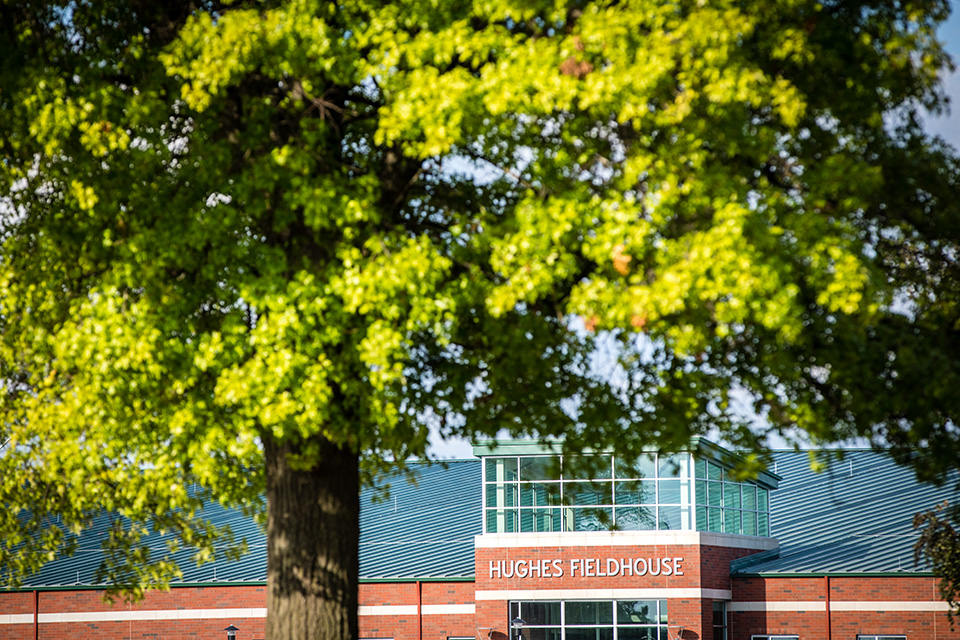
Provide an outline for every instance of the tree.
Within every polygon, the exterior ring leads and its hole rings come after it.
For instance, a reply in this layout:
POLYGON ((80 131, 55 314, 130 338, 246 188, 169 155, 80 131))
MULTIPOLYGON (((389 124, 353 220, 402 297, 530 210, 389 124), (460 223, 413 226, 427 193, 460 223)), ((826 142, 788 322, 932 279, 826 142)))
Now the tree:
POLYGON ((117 515, 102 576, 134 590, 163 584, 178 568, 138 544, 145 527, 161 529, 207 558, 223 533, 204 523, 200 506, 208 498, 265 515, 268 539, 268 635, 273 638, 356 637, 358 486, 424 450, 429 423, 446 434, 563 436, 565 451, 612 446, 628 458, 648 444, 672 448, 715 426, 732 442, 758 450, 769 432, 800 433, 817 442, 868 435, 906 459, 920 446, 933 478, 957 464, 958 168, 955 152, 922 132, 917 114, 945 107, 938 75, 949 63, 933 33, 948 11, 946 0, 816 2, 812 0, 400 3, 287 1, 25 2, 0 3, 0 191, 3 195, 0 270, 0 445, 2 579, 13 580, 74 543, 93 514, 105 509, 117 515), (730 404, 741 393, 765 427, 730 404), (601 347, 612 353, 601 370, 594 356, 601 347))
POLYGON ((941 598, 949 604, 948 615, 952 628, 960 607, 960 537, 956 525, 960 522, 956 505, 951 506, 948 502, 943 502, 935 508, 914 516, 914 527, 920 530, 920 535, 915 546, 914 562, 918 563, 923 559, 929 560, 935 574, 940 580, 939 589, 941 598))

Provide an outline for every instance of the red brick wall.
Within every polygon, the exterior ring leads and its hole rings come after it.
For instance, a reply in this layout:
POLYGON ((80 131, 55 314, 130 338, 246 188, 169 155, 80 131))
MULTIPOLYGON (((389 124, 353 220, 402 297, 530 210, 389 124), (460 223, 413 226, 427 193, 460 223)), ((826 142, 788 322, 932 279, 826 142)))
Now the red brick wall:
MULTIPOLYGON (((266 586, 196 587, 173 588, 168 592, 150 592, 141 603, 131 605, 120 602, 111 605, 103 601, 103 590, 72 591, 45 591, 39 593, 39 614, 147 610, 266 608, 266 586)), ((231 624, 239 628, 238 640, 248 640, 265 637, 265 620, 261 618, 212 619, 100 622, 40 623, 38 632, 41 639, 86 638, 97 639, 204 640, 225 638, 224 628, 231 624)), ((417 629, 418 615, 413 614, 397 616, 360 616, 360 637, 391 637, 400 640, 418 640, 417 629)), ((405 583, 364 583, 360 585, 360 605, 417 605, 417 582, 405 583)), ((449 636, 475 636, 474 615, 458 613, 446 614, 423 614, 421 631, 423 639, 442 640, 449 636)), ((420 586, 423 606, 473 605, 473 582, 423 582, 420 586)), ((0 593, 0 615, 33 614, 34 596, 32 592, 0 593)), ((33 640, 33 625, 29 624, 0 624, 0 640, 33 640)))
MULTIPOLYGON (((875 611, 830 611, 828 626, 827 611, 786 611, 734 612, 729 615, 731 640, 750 640, 751 635, 768 634, 800 635, 800 640, 855 640, 858 634, 881 635, 906 635, 908 640, 960 640, 960 624, 951 630, 945 611, 882 611, 879 603, 875 611)), ((931 577, 901 576, 877 577, 831 577, 829 581, 829 600, 832 606, 845 602, 939 602, 935 579, 931 577)), ((733 581, 733 602, 785 602, 796 601, 821 603, 826 610, 827 598, 827 580, 823 577, 784 578, 738 578, 733 581)))
MULTIPOLYGON (((759 550, 714 546, 660 544, 629 546, 583 546, 499 548, 478 547, 475 551, 476 590, 584 589, 697 588, 726 590, 731 588, 729 565, 732 560, 759 552, 759 550), (605 563, 607 558, 621 559, 634 558, 682 558, 681 568, 683 576, 619 575, 603 577, 586 577, 582 571, 571 577, 571 559, 596 558, 605 563), (562 560, 563 577, 491 577, 491 562, 509 563, 524 559, 528 563, 554 559, 562 560)), ((712 640, 712 600, 667 598, 672 640, 681 625, 685 627, 682 640, 712 640)), ((509 617, 507 601, 478 601, 477 606, 477 624, 481 627, 492 627, 500 640, 508 637, 507 624, 509 617)))
MULTIPOLYGON (((418 640, 418 620, 415 614, 395 616, 361 616, 359 620, 361 638, 394 638, 398 640, 418 640)), ((418 582, 364 583, 360 585, 360 606, 405 605, 416 605, 418 600, 418 582)), ((474 583, 470 582, 423 582, 419 584, 421 604, 425 606, 469 605, 474 603, 474 583)), ((421 637, 427 640, 442 640, 450 636, 475 636, 474 618, 472 614, 431 614, 421 616, 421 637)))
MULTIPOLYGON (((264 586, 225 586, 223 587, 175 588, 167 592, 149 592, 141 603, 133 605, 118 601, 112 605, 103 600, 104 592, 99 590, 67 591, 41 591, 38 595, 38 610, 40 614, 145 610, 211 609, 226 608, 262 608, 266 606, 266 592, 264 586)), ((153 640, 193 640, 225 637, 223 629, 232 623, 240 629, 237 640, 246 640, 264 637, 264 618, 247 618, 235 619, 213 619, 99 622, 40 623, 38 636, 42 640, 112 638, 120 639, 149 638, 153 640)), ((0 615, 19 614, 34 614, 34 594, 30 592, 17 593, 0 593, 0 615)), ((33 640, 35 627, 31 622, 27 624, 0 624, 0 640, 33 640)))

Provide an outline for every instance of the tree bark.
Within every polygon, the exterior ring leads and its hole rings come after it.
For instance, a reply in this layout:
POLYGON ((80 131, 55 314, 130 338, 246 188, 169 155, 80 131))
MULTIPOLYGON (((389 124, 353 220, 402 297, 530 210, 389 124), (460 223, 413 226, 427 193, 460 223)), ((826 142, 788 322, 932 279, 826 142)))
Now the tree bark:
POLYGON ((358 620, 359 462, 357 454, 339 448, 323 438, 321 445, 321 460, 311 468, 304 470, 291 468, 287 454, 296 453, 296 448, 266 438, 264 443, 266 463, 267 505, 267 578, 268 588, 266 634, 267 640, 355 640, 358 635, 358 620))

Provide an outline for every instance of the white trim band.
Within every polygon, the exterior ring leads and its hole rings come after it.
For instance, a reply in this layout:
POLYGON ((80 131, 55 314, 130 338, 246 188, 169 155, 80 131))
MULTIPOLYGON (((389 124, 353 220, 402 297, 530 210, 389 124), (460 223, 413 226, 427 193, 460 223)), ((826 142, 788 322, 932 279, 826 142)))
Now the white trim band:
POLYGON ((127 610, 61 613, 41 613, 38 617, 38 623, 122 622, 129 621, 162 620, 181 620, 243 618, 266 618, 267 608, 232 608, 234 609, 164 610, 127 610))
POLYGON ((593 546, 665 546, 677 545, 690 546, 710 546, 759 550, 767 550, 779 547, 777 539, 762 537, 694 531, 656 531, 557 532, 539 533, 504 533, 479 535, 474 538, 476 548, 588 547, 593 546))
POLYGON ((826 601, 773 601, 771 602, 732 602, 728 604, 727 609, 730 612, 826 612, 826 601))
POLYGON ((625 599, 707 599, 730 600, 732 596, 731 590, 691 588, 648 588, 634 589, 630 588, 608 589, 560 589, 502 590, 479 590, 475 592, 475 600, 480 601, 503 600, 516 600, 533 601, 556 600, 606 599, 614 600, 625 599))
MULTIPOLYGON (((830 612, 946 612, 951 611, 948 603, 941 601, 830 601, 830 612)), ((733 612, 827 612, 827 603, 823 600, 816 601, 776 601, 732 602, 728 604, 728 611, 733 612)))
POLYGON ((388 616, 413 615, 417 615, 417 605, 373 605, 369 606, 358 606, 358 616, 388 616))
POLYGON ((912 612, 931 611, 939 611, 946 612, 950 611, 949 603, 942 601, 831 601, 830 606, 831 611, 875 611, 879 612, 896 611, 912 612))
MULTIPOLYGON (((188 609, 166 610, 122 610, 60 613, 40 613, 37 622, 43 624, 68 623, 109 622, 219 619, 234 618, 239 619, 266 618, 267 612, 266 608, 188 609)), ((386 605, 382 606, 358 606, 358 616, 388 616, 417 615, 417 605, 386 605)), ((475 615, 475 604, 449 604, 447 605, 422 605, 422 615, 475 615)), ((32 624, 34 620, 33 614, 0 614, 0 625, 32 624)))
POLYGON ((473 615, 477 612, 474 604, 447 604, 443 605, 422 605, 422 615, 443 615, 466 614, 473 615))

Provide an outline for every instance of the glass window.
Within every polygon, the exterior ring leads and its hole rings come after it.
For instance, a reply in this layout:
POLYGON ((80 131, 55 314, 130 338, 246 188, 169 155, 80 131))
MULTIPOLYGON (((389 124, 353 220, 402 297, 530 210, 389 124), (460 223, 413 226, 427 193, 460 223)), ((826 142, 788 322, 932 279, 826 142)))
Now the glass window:
POLYGON ((656 504, 656 480, 638 480, 627 482, 616 482, 616 503, 633 505, 638 504, 656 504))
POLYGON ((746 510, 757 511, 757 493, 755 485, 745 484, 741 486, 742 498, 742 508, 746 510))
POLYGON ((568 457, 564 459, 564 465, 563 476, 567 479, 590 480, 611 479, 611 456, 590 456, 588 460, 578 460, 581 465, 567 464, 568 457))
POLYGON ((656 478, 656 456, 652 454, 648 454, 640 457, 633 465, 629 465, 619 459, 615 459, 615 477, 619 479, 627 479, 656 478))
POLYGON ((656 507, 650 507, 639 506, 635 507, 617 507, 615 510, 616 519, 615 524, 617 529, 622 530, 654 530, 657 528, 656 511, 656 507))
POLYGON ((612 508, 608 507, 583 507, 579 508, 569 508, 565 509, 566 516, 565 531, 600 531, 609 530, 613 522, 612 513, 612 508))
POLYGON ((723 526, 724 533, 737 534, 741 534, 741 523, 740 519, 741 513, 738 509, 723 509, 724 527, 723 526))
POLYGON ((586 627, 582 628, 574 627, 566 627, 564 631, 565 640, 614 640, 612 627, 586 627))
POLYGON ((742 533, 745 535, 758 535, 757 517, 757 513, 753 512, 745 511, 743 513, 743 529, 742 533))
POLYGON ((525 621, 524 632, 527 626, 561 626, 561 602, 530 602, 516 603, 511 603, 511 613, 510 618, 513 619, 518 617, 525 621))
POLYGON ((645 454, 635 464, 626 465, 617 457, 596 455, 591 460, 596 477, 584 480, 583 469, 550 455, 484 458, 484 526, 487 533, 538 531, 650 530, 695 530, 766 536, 771 535, 768 490, 749 482, 740 483, 728 481, 722 465, 705 459, 695 459, 689 454, 663 455, 645 454), (562 468, 569 469, 570 477, 561 473, 562 468))
POLYGON ((523 532, 556 532, 561 531, 561 511, 559 508, 545 509, 528 509, 524 508, 520 510, 520 530, 523 532))
POLYGON ((707 465, 707 478, 712 481, 718 481, 722 480, 722 468, 715 464, 708 462, 707 465))
POLYGON ((508 507, 517 505, 517 500, 516 495, 517 489, 516 485, 510 484, 488 484, 486 488, 486 505, 489 507, 508 507))
POLYGON ((714 601, 712 606, 713 614, 713 640, 727 640, 727 623, 726 602, 722 601, 714 601))
POLYGON ((496 509, 487 511, 487 530, 491 532, 501 532, 510 533, 518 531, 517 524, 517 512, 513 510, 496 509))
POLYGON ((659 530, 679 530, 684 529, 682 517, 683 509, 679 506, 660 506, 658 512, 659 530))
POLYGON ((559 485, 555 483, 531 483, 520 485, 520 506, 550 506, 559 505, 560 501, 560 496, 559 485))
POLYGON ((660 620, 658 613, 658 601, 654 600, 642 600, 638 601, 619 601, 617 604, 617 625, 628 625, 641 624, 646 625, 657 624, 660 620))
POLYGON ((684 476, 688 477, 686 464, 689 456, 677 454, 679 455, 659 456, 658 473, 659 477, 664 478, 672 478, 684 476))
POLYGON ((711 532, 723 532, 723 521, 722 510, 719 509, 712 508, 708 510, 708 530, 711 532))
POLYGON ((613 621, 613 613, 609 602, 567 602, 565 605, 565 625, 612 625, 613 621))
POLYGON ((509 482, 517 480, 517 458, 485 458, 486 479, 487 482, 509 482))
POLYGON ((711 506, 719 507, 723 505, 722 483, 718 482, 708 482, 708 504, 711 506))
POLYGON ((520 458, 520 481, 560 480, 559 467, 559 460, 552 456, 528 456, 520 458))
POLYGON ((564 484, 564 492, 567 503, 573 505, 613 505, 612 486, 611 482, 568 482, 564 484))
POLYGON ((723 495, 724 507, 727 509, 741 509, 741 489, 740 485, 732 483, 723 483, 723 495))
MULTIPOLYGON (((555 602, 511 602, 509 609, 510 619, 519 617, 525 621, 522 633, 524 640, 669 640, 667 620, 667 600, 624 601, 577 601, 555 602)), ((510 640, 518 640, 512 632, 510 640)))
POLYGON ((681 500, 682 490, 682 484, 685 485, 687 484, 675 478, 670 480, 659 480, 659 498, 658 502, 661 504, 679 504, 683 501, 681 500))
POLYGON ((706 479, 707 475, 707 461, 704 459, 698 459, 694 461, 695 471, 695 477, 698 479, 706 479))

